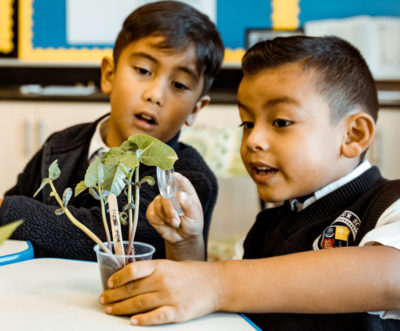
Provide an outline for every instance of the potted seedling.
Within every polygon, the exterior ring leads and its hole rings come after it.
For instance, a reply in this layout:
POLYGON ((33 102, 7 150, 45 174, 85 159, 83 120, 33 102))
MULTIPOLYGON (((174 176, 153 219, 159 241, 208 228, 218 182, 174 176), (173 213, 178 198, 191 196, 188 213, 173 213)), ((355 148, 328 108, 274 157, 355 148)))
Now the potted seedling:
POLYGON ((99 200, 104 228, 107 242, 103 242, 89 229, 72 215, 68 208, 68 203, 73 193, 72 188, 65 188, 61 199, 54 186, 53 181, 59 177, 61 173, 56 159, 49 167, 49 177, 43 179, 40 186, 33 196, 35 196, 42 190, 45 185, 50 185, 51 190, 50 195, 56 199, 60 207, 54 212, 58 215, 65 214, 72 223, 88 235, 96 244, 95 248, 102 278, 103 288, 106 288, 106 282, 109 276, 118 269, 135 260, 146 258, 150 260, 155 250, 152 246, 144 243, 134 242, 135 233, 139 216, 140 192, 141 186, 145 184, 154 185, 155 179, 149 175, 140 179, 139 168, 140 164, 158 167, 159 172, 172 169, 177 157, 175 151, 164 143, 153 137, 145 135, 132 135, 119 147, 113 147, 100 158, 96 158, 89 166, 86 172, 84 180, 77 184, 75 188, 75 196, 88 189, 90 193, 95 199, 99 200), (129 239, 124 241, 121 234, 121 223, 129 226, 129 239), (127 203, 119 209, 116 198, 123 192, 127 197, 127 203))

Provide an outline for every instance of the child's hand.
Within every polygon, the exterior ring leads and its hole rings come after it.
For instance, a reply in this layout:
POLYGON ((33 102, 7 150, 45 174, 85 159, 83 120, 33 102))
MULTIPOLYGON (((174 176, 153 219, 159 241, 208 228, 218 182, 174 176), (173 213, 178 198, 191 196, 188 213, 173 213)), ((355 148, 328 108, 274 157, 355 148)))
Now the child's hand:
POLYGON ((174 174, 180 190, 177 197, 185 216, 179 217, 177 212, 169 199, 161 197, 159 194, 148 207, 146 215, 150 223, 161 235, 166 241, 166 245, 167 257, 171 259, 204 259, 203 221, 203 213, 201 203, 194 188, 188 179, 179 173, 174 174))
POLYGON ((101 295, 99 300, 101 304, 107 305, 106 312, 115 315, 132 315, 131 324, 148 325, 179 322, 199 317, 219 310, 219 304, 217 277, 213 277, 213 264, 205 262, 197 262, 193 261, 177 262, 166 260, 152 260, 135 262, 116 272, 109 280, 112 284, 113 288, 106 291, 101 295))

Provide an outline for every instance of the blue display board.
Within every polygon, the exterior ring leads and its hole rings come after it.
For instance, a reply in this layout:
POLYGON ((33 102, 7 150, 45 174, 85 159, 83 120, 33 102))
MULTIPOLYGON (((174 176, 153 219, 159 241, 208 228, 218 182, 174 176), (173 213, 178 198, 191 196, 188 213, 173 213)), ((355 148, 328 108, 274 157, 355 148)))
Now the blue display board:
MULTIPOLYGON (((293 28, 300 28, 306 21, 330 18, 341 18, 359 15, 384 16, 400 16, 400 0, 384 0, 376 1, 354 0, 343 1, 331 0, 294 0, 290 1, 276 0, 254 0, 250 1, 236 0, 216 0, 216 24, 222 36, 225 45, 228 50, 244 49, 246 44, 245 36, 247 29, 261 29, 275 28, 272 17, 279 4, 281 12, 286 13, 285 6, 297 6, 295 13, 298 25, 293 28)), ((57 58, 58 54, 70 51, 66 57, 71 60, 80 59, 85 59, 85 55, 97 52, 96 56, 105 50, 109 50, 114 46, 112 42, 100 44, 96 43, 76 44, 70 44, 67 37, 66 8, 68 0, 26 0, 21 2, 20 29, 20 58, 31 60, 43 59, 47 60, 57 58), (45 50, 49 50, 48 55, 45 50), (81 52, 72 52, 72 50, 81 52)), ((95 11, 86 14, 89 15, 97 15, 95 11)), ((294 12, 292 8, 288 8, 287 12, 294 12)))

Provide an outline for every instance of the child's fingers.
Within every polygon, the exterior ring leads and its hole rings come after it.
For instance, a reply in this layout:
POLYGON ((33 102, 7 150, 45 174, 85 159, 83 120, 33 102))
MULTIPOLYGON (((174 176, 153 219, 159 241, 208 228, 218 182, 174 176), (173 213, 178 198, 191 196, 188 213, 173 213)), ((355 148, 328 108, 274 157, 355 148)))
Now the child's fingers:
POLYGON ((157 325, 178 322, 177 317, 177 312, 173 307, 169 306, 164 306, 157 309, 141 314, 135 315, 131 317, 130 321, 132 325, 157 325))
POLYGON ((179 217, 175 209, 169 199, 162 198, 159 194, 149 205, 146 212, 146 216, 150 223, 154 226, 159 226, 168 225, 176 228, 179 227, 180 221, 179 217))
POLYGON ((141 261, 128 264, 127 266, 121 269, 116 272, 109 278, 108 283, 108 288, 115 288, 135 280, 146 277, 153 273, 155 269, 155 264, 153 260, 147 261, 141 261))
POLYGON ((197 196, 196 190, 195 189, 189 179, 186 178, 186 177, 179 173, 175 172, 174 175, 179 187, 180 191, 186 192, 189 196, 195 195, 197 196))
POLYGON ((180 220, 179 216, 170 199, 166 198, 160 198, 156 203, 156 204, 160 204, 160 207, 155 210, 161 214, 157 215, 165 220, 164 221, 174 228, 178 228, 180 224, 180 220))
POLYGON ((116 315, 124 315, 141 313, 149 310, 154 309, 162 305, 164 300, 159 296, 152 293, 146 293, 138 295, 133 295, 127 299, 122 301, 117 302, 106 306, 106 313, 116 315))

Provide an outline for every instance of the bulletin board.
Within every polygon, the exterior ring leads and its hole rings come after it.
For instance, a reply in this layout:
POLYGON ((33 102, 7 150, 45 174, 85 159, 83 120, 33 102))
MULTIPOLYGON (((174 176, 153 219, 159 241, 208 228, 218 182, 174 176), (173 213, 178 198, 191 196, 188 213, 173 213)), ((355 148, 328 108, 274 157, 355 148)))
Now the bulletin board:
MULTIPOLYGON (((77 4, 92 6, 90 10, 84 11, 88 20, 95 20, 99 26, 109 26, 112 22, 105 19, 96 21, 96 17, 113 13, 117 7, 120 13, 120 8, 125 6, 126 10, 124 15, 120 15, 119 29, 124 18, 136 7, 155 0, 87 0, 83 1, 77 0, 20 0, 19 17, 20 15, 19 30, 18 59, 28 61, 98 61, 105 55, 111 54, 114 41, 109 38, 103 41, 96 37, 92 39, 81 39, 76 29, 71 29, 70 18, 77 4), (115 8, 111 10, 104 9, 107 4, 115 8)), ((252 23, 263 27, 270 24, 271 7, 269 1, 263 0, 254 1, 254 6, 243 6, 243 2, 236 0, 179 0, 188 3, 206 13, 216 24, 221 33, 222 38, 226 47, 225 61, 232 62, 239 62, 244 52, 244 48, 246 17, 250 19, 252 23), (239 4, 243 7, 241 11, 237 11, 239 4), (239 44, 235 41, 239 39, 239 44)), ((86 24, 87 29, 93 28, 92 24, 86 24)), ((82 27, 80 31, 83 36, 86 31, 82 27)))
MULTIPOLYGON (((136 8, 147 3, 153 2, 156 0, 112 0, 87 0, 83 1, 77 0, 20 0, 20 19, 19 30, 20 36, 18 58, 22 60, 37 61, 98 61, 105 55, 110 55, 116 37, 126 16, 136 8)), ((206 13, 211 19, 215 21, 216 0, 180 0, 188 3, 206 13)))
POLYGON ((0 3, 0 58, 5 57, 17 57, 17 39, 18 35, 17 31, 18 17, 18 2, 15 0, 1 0, 0 3))
MULTIPOLYGON (((136 7, 155 0, 0 0, 0 57, 13 57, 25 61, 39 61, 50 62, 54 61, 81 62, 89 61, 98 63, 103 56, 111 54, 114 41, 107 33, 116 22, 108 18, 119 14, 118 29, 127 15, 136 7), (86 33, 103 27, 108 27, 94 37, 86 33), (79 9, 85 5, 87 9, 79 9), (106 6, 112 6, 111 10, 106 6), (80 10, 82 15, 78 15, 80 10)), ((246 30, 251 29, 295 30, 301 28, 305 21, 329 18, 339 18, 357 15, 386 16, 400 17, 400 0, 383 0, 379 1, 349 0, 345 5, 335 0, 252 0, 250 6, 248 1, 238 0, 179 0, 200 7, 216 24, 226 48, 225 62, 239 62, 246 48, 246 30)))
POLYGON ((88 61, 98 61, 105 55, 110 55, 112 52, 112 44, 84 44, 78 45, 68 43, 66 31, 67 27, 66 6, 68 0, 24 0, 20 2, 19 12, 20 20, 18 25, 19 29, 18 57, 20 60, 35 61, 77 61, 81 62, 88 61))

